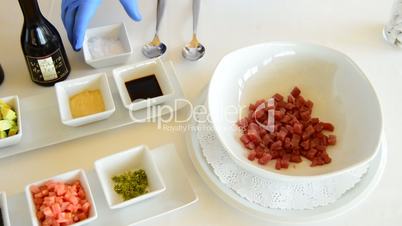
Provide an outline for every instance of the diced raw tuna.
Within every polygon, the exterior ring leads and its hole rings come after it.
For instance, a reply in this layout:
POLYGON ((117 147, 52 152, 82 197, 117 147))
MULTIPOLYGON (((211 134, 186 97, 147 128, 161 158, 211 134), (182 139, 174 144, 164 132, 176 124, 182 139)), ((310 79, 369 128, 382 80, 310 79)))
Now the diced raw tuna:
POLYGON ((336 143, 336 136, 334 135, 329 135, 328 138, 328 145, 335 145, 336 143))
POLYGON ((291 95, 296 98, 300 95, 301 91, 298 87, 294 87, 292 91, 291 90, 291 95))
POLYGON ((262 157, 258 160, 258 163, 262 165, 266 165, 272 158, 272 156, 268 153, 264 153, 262 157))
POLYGON ((328 131, 333 132, 334 130, 334 126, 330 123, 323 123, 323 129, 328 131))
MULTIPOLYGON (((336 135, 325 135, 326 131, 332 132, 336 128, 330 123, 326 123, 320 122, 319 118, 312 117, 312 113, 314 104, 311 100, 306 100, 301 94, 301 90, 295 86, 286 99, 280 94, 273 95, 274 105, 267 106, 267 101, 262 99, 250 104, 248 108, 249 110, 247 117, 240 119, 237 123, 243 134, 240 139, 244 146, 250 150, 247 157, 251 161, 257 160, 259 164, 264 165, 272 159, 276 159, 275 169, 288 168, 290 162, 298 163, 302 161, 302 156, 310 160, 312 166, 317 166, 330 163, 331 159, 327 152, 327 146, 336 144, 336 135), (274 131, 268 131, 265 126, 268 125, 268 110, 274 109, 274 120, 273 125, 274 131), (264 105, 261 109, 262 103, 264 105)), ((79 182, 76 187, 72 186, 73 190, 66 189, 67 195, 63 198, 71 203, 71 196, 76 196, 79 191, 79 182)), ((32 192, 36 194, 37 202, 40 206, 41 197, 47 193, 42 191, 43 194, 38 194, 38 189, 32 188, 32 192)), ((63 189, 49 191, 50 195, 63 193, 63 189)), ((69 208, 61 203, 61 210, 69 208)), ((56 186, 54 183, 50 185, 56 186)), ((83 204, 80 200, 79 204, 83 204)), ((72 201, 75 202, 74 197, 72 201)))
POLYGON ((241 142, 244 144, 248 144, 250 142, 250 138, 249 140, 248 135, 244 134, 240 137, 241 142))

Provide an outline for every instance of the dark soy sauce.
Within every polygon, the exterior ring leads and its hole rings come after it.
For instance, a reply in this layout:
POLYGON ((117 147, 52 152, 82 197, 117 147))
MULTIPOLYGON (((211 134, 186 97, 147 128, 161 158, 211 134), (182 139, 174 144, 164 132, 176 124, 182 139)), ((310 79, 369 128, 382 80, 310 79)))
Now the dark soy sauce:
POLYGON ((132 102, 139 99, 145 99, 157 97, 163 95, 162 91, 155 75, 150 75, 145 77, 144 77, 125 82, 125 85, 129 94, 130 98, 132 102))

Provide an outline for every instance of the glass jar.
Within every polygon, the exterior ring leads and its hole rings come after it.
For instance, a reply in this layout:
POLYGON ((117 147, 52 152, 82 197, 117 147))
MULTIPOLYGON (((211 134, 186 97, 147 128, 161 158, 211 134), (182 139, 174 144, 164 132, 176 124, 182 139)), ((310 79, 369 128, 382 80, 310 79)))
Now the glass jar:
POLYGON ((395 0, 394 4, 393 4, 391 13, 391 17, 387 24, 384 27, 383 34, 386 41, 387 41, 394 46, 401 47, 402 49, 402 0, 395 0))

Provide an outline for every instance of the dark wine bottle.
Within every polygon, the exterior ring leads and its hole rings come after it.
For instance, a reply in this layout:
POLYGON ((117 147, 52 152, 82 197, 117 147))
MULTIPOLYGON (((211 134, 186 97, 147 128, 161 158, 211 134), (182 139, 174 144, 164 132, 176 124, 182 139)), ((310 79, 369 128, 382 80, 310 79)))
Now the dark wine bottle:
POLYGON ((1 63, 0 66, 0 85, 1 85, 4 79, 4 72, 1 66, 1 63))
POLYGON ((41 13, 38 5, 37 0, 18 0, 24 15, 24 22, 21 35, 21 44, 25 59, 32 81, 37 84, 43 86, 53 86, 55 83, 66 79, 70 72, 71 68, 59 33, 56 29, 41 13))

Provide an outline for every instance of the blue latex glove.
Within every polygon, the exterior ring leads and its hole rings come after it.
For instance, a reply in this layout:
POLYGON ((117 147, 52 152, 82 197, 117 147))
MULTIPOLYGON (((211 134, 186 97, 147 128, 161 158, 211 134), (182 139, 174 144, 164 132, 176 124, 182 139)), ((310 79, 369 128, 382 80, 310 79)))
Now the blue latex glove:
MULTIPOLYGON (((91 19, 95 13, 98 7, 102 0, 62 0, 61 14, 62 20, 68 36, 68 38, 74 50, 78 51, 82 48, 84 36, 88 25, 91 19)), ((138 8, 137 0, 120 0, 120 2, 129 16, 136 21, 141 21, 141 15, 138 8)))

